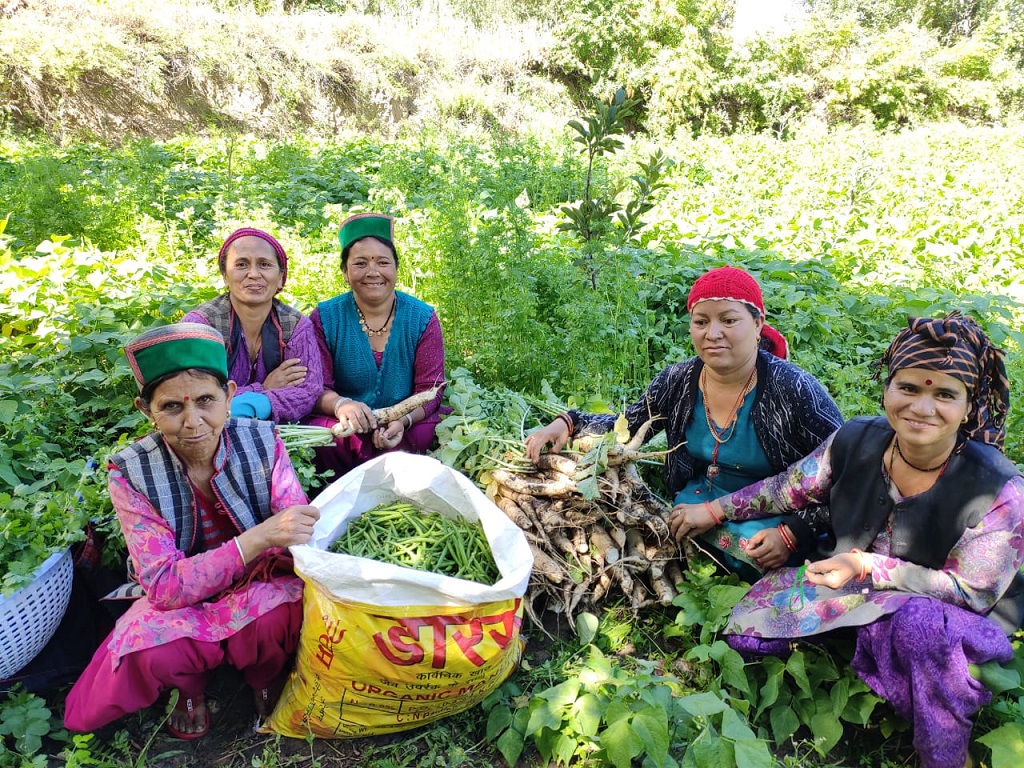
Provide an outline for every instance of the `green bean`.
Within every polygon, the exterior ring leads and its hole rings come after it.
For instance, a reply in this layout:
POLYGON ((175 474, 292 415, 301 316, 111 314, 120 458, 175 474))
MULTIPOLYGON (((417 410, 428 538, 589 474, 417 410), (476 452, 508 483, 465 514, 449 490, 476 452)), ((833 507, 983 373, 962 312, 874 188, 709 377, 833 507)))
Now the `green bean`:
POLYGON ((481 526, 461 519, 455 520, 405 502, 396 501, 373 508, 351 523, 345 533, 330 546, 330 551, 368 558, 391 564, 433 572, 457 578, 490 584, 497 580, 499 573, 481 526))

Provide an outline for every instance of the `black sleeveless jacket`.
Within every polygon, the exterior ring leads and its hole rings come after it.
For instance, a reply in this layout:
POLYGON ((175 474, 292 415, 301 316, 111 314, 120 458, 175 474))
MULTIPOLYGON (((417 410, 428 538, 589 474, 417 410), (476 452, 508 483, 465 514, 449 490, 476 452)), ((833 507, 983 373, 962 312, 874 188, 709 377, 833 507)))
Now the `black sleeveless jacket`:
MULTIPOLYGON (((832 483, 829 503, 833 541, 820 546, 820 556, 827 557, 856 548, 867 549, 886 523, 890 512, 895 508, 891 546, 891 556, 934 569, 942 568, 951 550, 966 529, 976 526, 990 509, 1005 484, 1019 472, 997 448, 970 440, 959 454, 954 455, 932 489, 896 504, 892 499, 881 469, 881 458, 894 433, 887 420, 882 417, 852 419, 837 432, 831 445, 832 483)), ((1024 618, 1024 576, 1020 572, 989 615, 1009 633, 1017 629, 1024 618)))

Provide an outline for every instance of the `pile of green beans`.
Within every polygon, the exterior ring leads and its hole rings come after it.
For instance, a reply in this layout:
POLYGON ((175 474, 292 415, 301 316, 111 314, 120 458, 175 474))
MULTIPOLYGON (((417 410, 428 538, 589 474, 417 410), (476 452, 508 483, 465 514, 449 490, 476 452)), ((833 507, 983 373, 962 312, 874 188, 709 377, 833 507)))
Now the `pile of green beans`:
POLYGON ((460 519, 456 520, 424 510, 409 503, 397 501, 372 508, 351 523, 345 533, 330 546, 330 551, 372 559, 381 562, 492 585, 500 575, 481 525, 460 519))

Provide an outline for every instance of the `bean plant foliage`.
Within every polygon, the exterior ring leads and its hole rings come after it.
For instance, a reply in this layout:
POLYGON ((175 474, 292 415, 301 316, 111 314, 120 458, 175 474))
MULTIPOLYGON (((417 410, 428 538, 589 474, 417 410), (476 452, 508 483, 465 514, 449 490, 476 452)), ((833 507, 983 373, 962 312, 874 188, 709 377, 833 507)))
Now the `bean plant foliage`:
MULTIPOLYGON (((820 378, 848 416, 878 413, 880 388, 872 366, 909 315, 935 316, 956 308, 973 315, 1006 351, 1012 387, 1021 388, 1024 173, 1019 131, 926 126, 897 135, 854 129, 789 136, 679 137, 661 145, 613 125, 616 116, 595 106, 561 135, 512 141, 505 135, 422 134, 379 141, 341 136, 331 141, 198 138, 63 150, 41 139, 5 137, 0 144, 0 199, 18 202, 0 229, 0 569, 5 593, 23 584, 48 553, 71 545, 90 526, 107 534, 109 563, 123 558, 105 489, 106 457, 149 426, 132 405, 136 387, 120 349, 137 332, 175 319, 222 289, 214 258, 222 238, 238 225, 259 225, 277 234, 290 254, 286 301, 305 311, 345 288, 338 272, 336 226, 350 211, 379 210, 396 217, 400 287, 435 305, 445 332, 450 415, 439 428, 438 457, 475 480, 506 453, 521 457, 523 436, 566 407, 614 413, 637 397, 660 368, 691 355, 685 306, 688 287, 706 268, 731 263, 748 269, 762 284, 770 321, 789 338, 794 362, 820 378), (124 217, 97 203, 88 184, 51 188, 23 183, 28 168, 55 168, 72 181, 101 169, 124 217), (595 127, 617 139, 598 152, 586 137, 595 127)), ((730 610, 749 586, 703 562, 691 562, 675 603, 638 614, 612 608, 550 638, 543 627, 524 628, 529 641, 521 669, 489 697, 464 738, 491 751, 478 764, 659 766, 903 764, 911 755, 908 727, 849 670, 849 647, 798 646, 788 659, 745 663, 720 636, 730 610)), ((1024 724, 1024 689, 1011 684, 979 715, 973 748, 993 768, 1017 766, 1024 724)), ((1022 412, 1016 399, 1009 414, 1007 455, 1022 464, 1022 412)), ((17 710, 0 709, 0 723, 42 722, 43 710, 20 699, 17 710)), ((84 766, 98 743, 79 737, 65 749, 84 766)), ((7 737, 4 748, 33 751, 36 743, 7 737)), ((646 466, 654 488, 661 467, 646 466)))

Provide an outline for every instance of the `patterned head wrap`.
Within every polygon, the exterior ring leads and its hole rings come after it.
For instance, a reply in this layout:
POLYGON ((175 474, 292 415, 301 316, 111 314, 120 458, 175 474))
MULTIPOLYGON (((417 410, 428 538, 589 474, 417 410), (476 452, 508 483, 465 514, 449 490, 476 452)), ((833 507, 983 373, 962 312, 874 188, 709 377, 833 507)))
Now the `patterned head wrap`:
MULTIPOLYGON (((741 302, 757 310, 762 318, 766 317, 762 292, 755 278, 742 269, 730 266, 724 266, 709 270, 698 278, 692 286, 687 299, 687 309, 689 313, 698 302, 708 300, 724 300, 741 302)), ((780 359, 788 359, 788 344, 784 336, 765 321, 762 326, 761 337, 761 346, 780 359)))
POLYGON ((282 245, 271 234, 255 228, 245 227, 234 231, 224 241, 218 253, 218 265, 222 275, 225 271, 227 255, 230 245, 239 238, 248 236, 257 237, 268 243, 273 249, 277 258, 282 273, 281 288, 286 282, 288 267, 288 257, 282 245))
POLYGON ((962 382, 967 389, 971 407, 967 422, 961 426, 960 433, 967 439, 975 439, 1002 449, 1005 436, 1005 422, 1009 406, 1009 383, 1004 364, 1004 351, 994 346, 976 321, 955 311, 940 319, 908 318, 908 326, 901 329, 879 362, 879 368, 887 365, 890 377, 903 368, 921 368, 945 373, 962 382))

